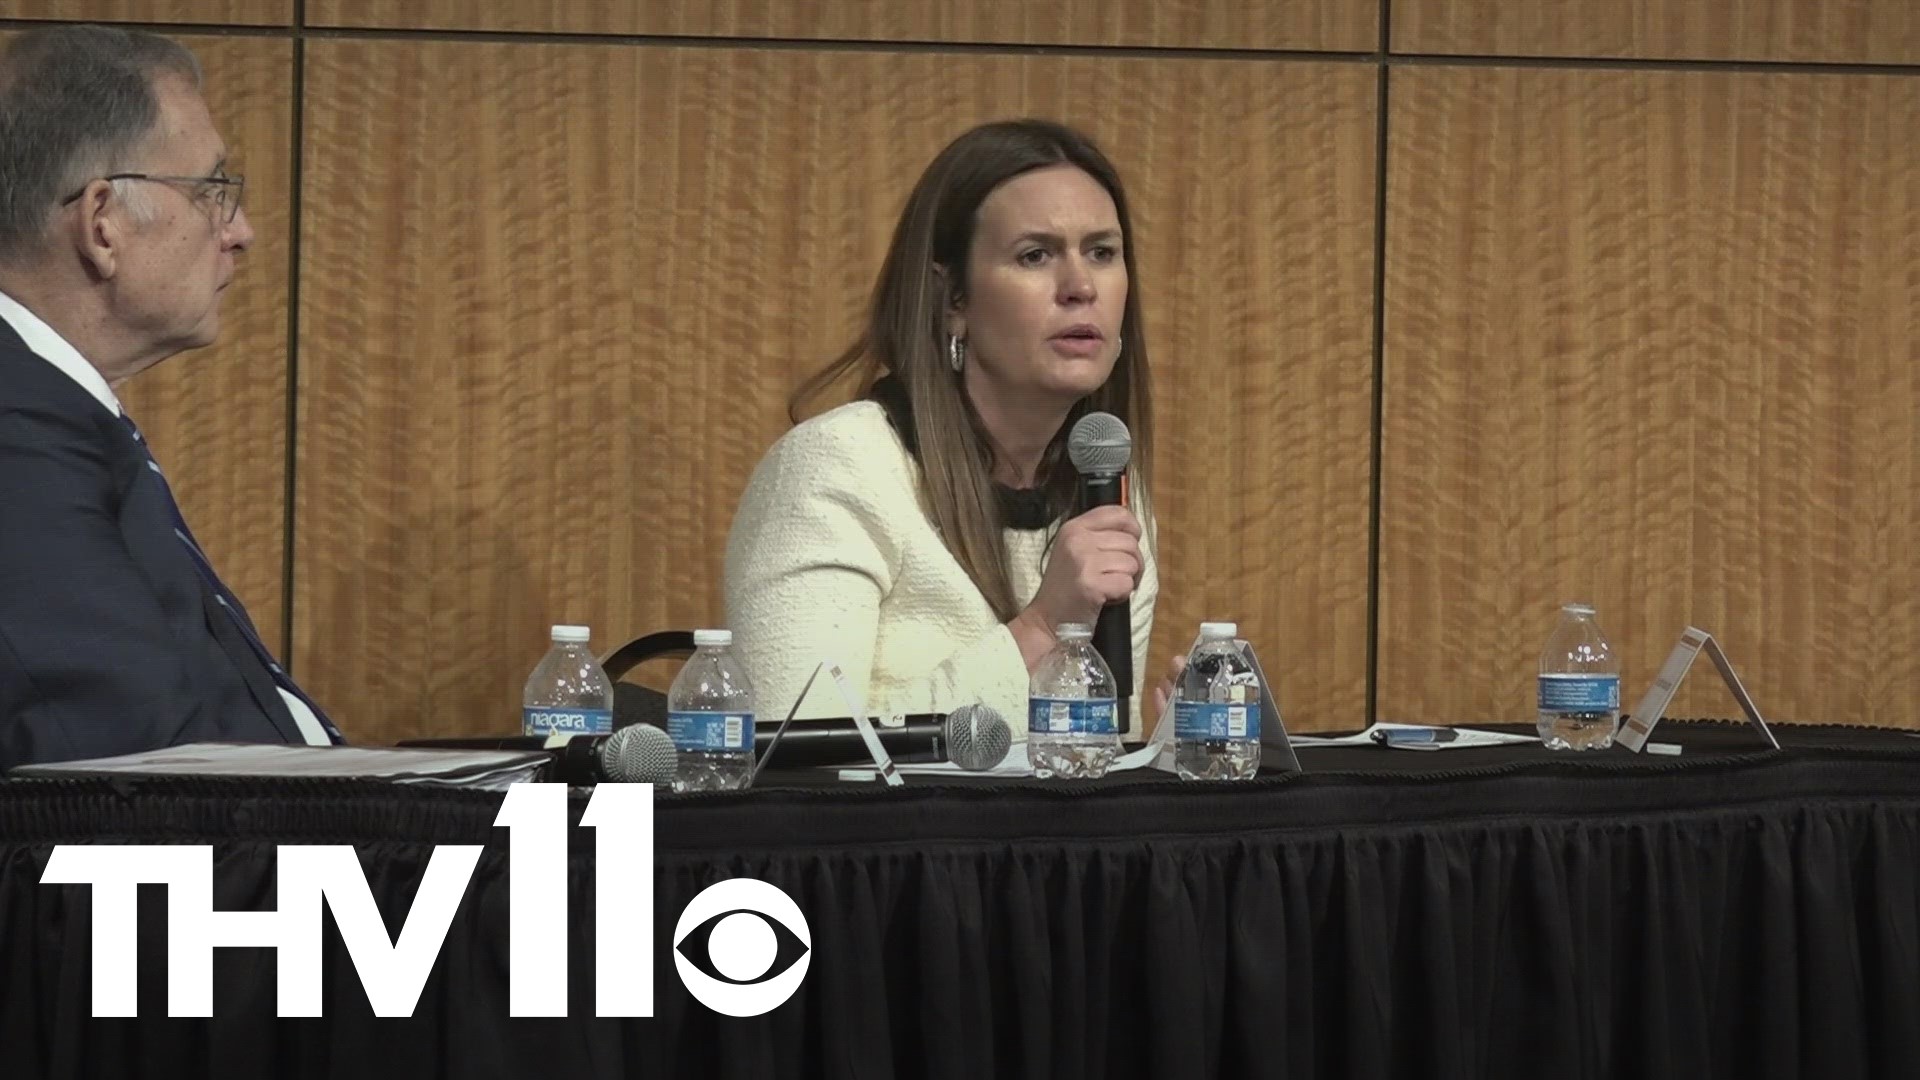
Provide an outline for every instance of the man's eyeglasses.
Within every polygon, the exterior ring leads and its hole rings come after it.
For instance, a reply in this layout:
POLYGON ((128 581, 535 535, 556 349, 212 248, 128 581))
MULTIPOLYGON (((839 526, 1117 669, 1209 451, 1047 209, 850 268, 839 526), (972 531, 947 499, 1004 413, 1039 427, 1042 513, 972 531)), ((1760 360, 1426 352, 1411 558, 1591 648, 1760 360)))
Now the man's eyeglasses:
MULTIPOLYGON (((232 223, 240 209, 244 191, 244 177, 223 175, 195 177, 160 175, 140 173, 119 173, 100 178, 107 181, 135 180, 192 186, 205 189, 191 193, 194 199, 207 198, 213 203, 217 220, 224 224, 232 223)), ((85 187, 62 200, 61 205, 66 206, 80 198, 85 192, 85 187)))

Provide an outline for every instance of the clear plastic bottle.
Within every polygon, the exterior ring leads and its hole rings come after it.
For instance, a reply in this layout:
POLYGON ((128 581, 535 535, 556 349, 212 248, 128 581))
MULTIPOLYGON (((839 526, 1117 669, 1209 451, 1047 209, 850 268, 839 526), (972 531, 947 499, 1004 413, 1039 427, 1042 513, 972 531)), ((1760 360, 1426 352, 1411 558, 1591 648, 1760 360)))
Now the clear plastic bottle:
POLYGON ((589 648, 590 630, 586 626, 556 625, 550 628, 552 646, 530 675, 523 692, 523 734, 544 736, 609 734, 612 730, 613 691, 611 682, 589 648))
POLYGON ((1584 604, 1567 604, 1541 655, 1539 668, 1537 730, 1548 749, 1565 750, 1605 749, 1613 744, 1619 718, 1619 665, 1597 623, 1594 608, 1584 604))
POLYGON ((740 790, 750 787, 754 768, 754 722, 752 685, 731 650, 732 636, 730 630, 695 630, 696 649, 671 684, 668 695, 668 730, 678 754, 673 786, 676 792, 740 790))
POLYGON ((1091 627, 1082 623, 1062 623, 1056 629, 1057 645, 1037 666, 1030 681, 1028 748, 1031 770, 1035 777, 1094 778, 1102 777, 1119 754, 1119 740, 1115 719, 1116 692, 1112 672, 1091 644, 1091 627))
POLYGON ((1262 694, 1257 674, 1237 642, 1237 625, 1229 622, 1203 622, 1175 695, 1175 770, 1183 780, 1241 780, 1255 777, 1260 763, 1262 694))

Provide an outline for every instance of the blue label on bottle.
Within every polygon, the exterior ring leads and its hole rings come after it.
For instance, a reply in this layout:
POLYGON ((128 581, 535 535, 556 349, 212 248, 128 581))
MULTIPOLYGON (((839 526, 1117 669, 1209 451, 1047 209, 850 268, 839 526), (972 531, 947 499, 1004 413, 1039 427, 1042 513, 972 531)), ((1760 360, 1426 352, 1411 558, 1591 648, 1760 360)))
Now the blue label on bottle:
POLYGON ((1574 674, 1542 674, 1538 680, 1538 712, 1564 714, 1610 712, 1619 709, 1619 676, 1611 674, 1584 675, 1574 674))
POLYGON ((677 751, 712 752, 730 752, 751 751, 754 737, 754 714, 749 712, 728 713, 724 712, 675 711, 668 714, 667 730, 677 751))
POLYGON ((545 736, 556 735, 591 735, 610 734, 613 729, 611 710, 570 707, 530 707, 523 709, 523 734, 545 736))
POLYGON ((1261 705, 1257 702, 1242 704, 1181 701, 1175 704, 1175 736, 1182 740, 1259 740, 1261 705))
POLYGON ((1076 699, 1030 698, 1029 733, 1038 735, 1075 734, 1107 735, 1116 732, 1116 701, 1112 698, 1076 699))

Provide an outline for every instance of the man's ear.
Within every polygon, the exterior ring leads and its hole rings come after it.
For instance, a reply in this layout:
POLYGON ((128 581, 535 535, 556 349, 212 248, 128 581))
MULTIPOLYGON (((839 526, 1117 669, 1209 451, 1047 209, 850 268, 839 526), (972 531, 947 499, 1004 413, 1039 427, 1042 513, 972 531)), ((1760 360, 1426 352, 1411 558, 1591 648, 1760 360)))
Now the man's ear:
POLYGON ((86 187, 75 205, 64 234, 81 260, 94 275, 104 280, 115 276, 120 255, 127 237, 125 216, 114 203, 111 184, 104 180, 95 180, 86 187))

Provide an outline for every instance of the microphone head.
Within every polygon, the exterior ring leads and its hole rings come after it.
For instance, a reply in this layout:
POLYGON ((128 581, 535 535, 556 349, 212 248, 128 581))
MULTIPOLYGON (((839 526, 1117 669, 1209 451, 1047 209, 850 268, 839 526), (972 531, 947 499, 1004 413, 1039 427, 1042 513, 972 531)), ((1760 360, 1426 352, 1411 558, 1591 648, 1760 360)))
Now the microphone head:
POLYGON ((1097 476, 1116 475, 1125 471, 1131 459, 1131 435, 1124 422, 1110 413, 1094 412, 1084 416, 1072 427, 1068 442, 1069 457, 1079 474, 1097 476))
POLYGON ((965 771, 987 771, 1001 763, 1009 752, 1012 741, 1010 728, 998 711, 984 704, 964 705, 948 714, 944 726, 949 761, 965 771))
POLYGON ((660 728, 647 724, 633 724, 616 730, 603 741, 598 752, 601 773, 611 782, 667 784, 671 782, 677 767, 677 752, 670 737, 660 728))

